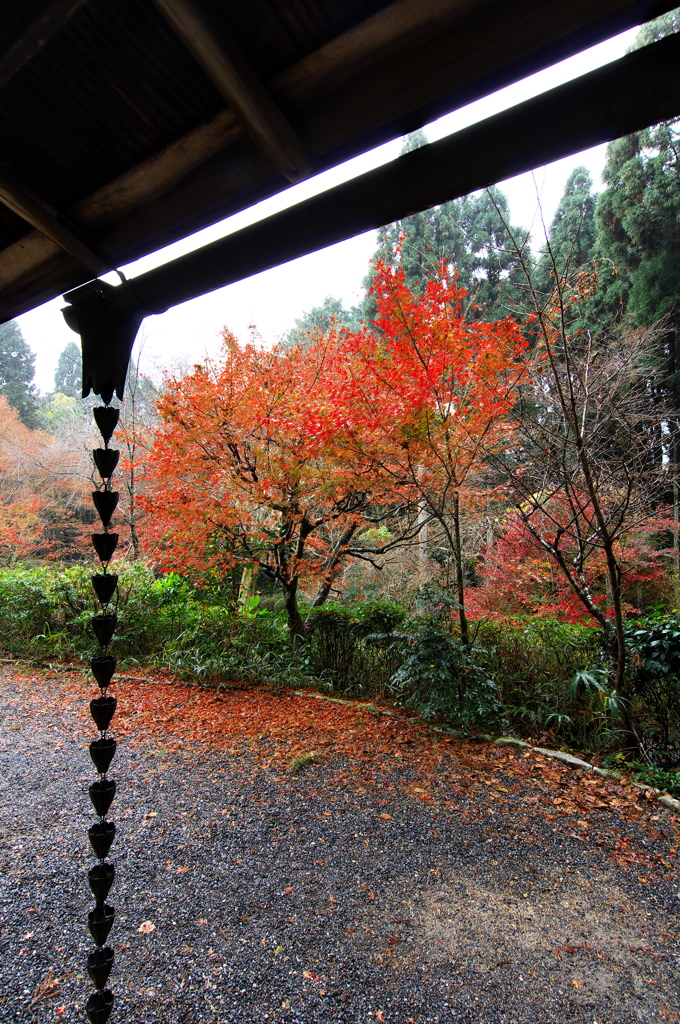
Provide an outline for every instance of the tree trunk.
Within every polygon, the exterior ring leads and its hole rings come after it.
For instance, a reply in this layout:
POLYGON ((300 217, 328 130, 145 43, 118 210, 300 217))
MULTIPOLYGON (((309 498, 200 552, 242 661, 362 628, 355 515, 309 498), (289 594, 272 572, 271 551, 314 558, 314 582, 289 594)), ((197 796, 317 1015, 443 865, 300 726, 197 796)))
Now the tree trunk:
MULTIPOLYGON (((135 465, 134 461, 135 453, 135 445, 133 445, 131 450, 129 481, 125 485, 128 492, 129 504, 128 506, 127 521, 130 532, 130 544, 131 552, 130 557, 131 561, 137 561, 139 557, 140 546, 139 537, 136 527, 136 496, 135 465)), ((128 443, 128 450, 131 446, 128 443)))
POLYGON ((132 518, 129 525, 130 533, 131 557, 131 561, 136 561, 139 559, 140 551, 140 542, 138 533, 136 527, 135 519, 132 518))
POLYGON ((324 578, 318 589, 310 608, 310 610, 304 627, 308 630, 312 612, 326 602, 331 591, 332 586, 341 565, 345 549, 357 529, 357 523, 352 523, 345 530, 335 545, 333 550, 326 561, 324 578))
POLYGON ((294 646, 298 646, 306 637, 309 631, 300 613, 297 600, 297 590, 298 582, 296 578, 292 583, 281 581, 287 618, 288 627, 291 640, 294 646))
POLYGON ((456 584, 461 640, 462 646, 469 649, 469 632, 465 609, 464 574, 460 528, 460 501, 458 492, 454 492, 453 501, 454 547, 454 554, 456 569, 456 584))
POLYGON ((429 559, 429 547, 428 543, 429 539, 428 535, 429 531, 428 527, 429 517, 425 500, 420 500, 418 508, 418 524, 420 528, 418 534, 418 549, 419 575, 421 582, 426 582, 426 577, 429 559))
POLYGON ((254 577, 254 567, 252 563, 248 563, 242 570, 241 579, 239 589, 237 605, 239 613, 243 613, 247 611, 249 601, 252 596, 252 592, 254 577))

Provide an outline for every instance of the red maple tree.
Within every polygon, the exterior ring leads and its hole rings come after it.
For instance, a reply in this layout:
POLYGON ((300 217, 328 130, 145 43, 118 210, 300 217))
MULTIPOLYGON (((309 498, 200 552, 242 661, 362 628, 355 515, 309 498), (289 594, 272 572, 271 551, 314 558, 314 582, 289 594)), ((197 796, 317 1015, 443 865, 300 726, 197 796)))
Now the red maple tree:
POLYGON ((145 503, 164 565, 202 571, 252 565, 280 584, 292 636, 303 636, 308 628, 298 607, 301 587, 314 593, 312 607, 324 603, 346 558, 372 558, 410 539, 417 530, 408 514, 398 517, 406 502, 366 462, 344 460, 338 440, 346 426, 347 410, 336 402, 336 378, 344 353, 336 338, 321 340, 307 348, 265 350, 253 344, 242 346, 225 331, 223 359, 219 365, 201 364, 185 377, 168 381, 166 393, 158 404, 162 421, 151 458, 156 480, 145 503), (401 521, 387 542, 376 544, 361 535, 361 528, 390 517, 401 521))
POLYGON ((346 460, 366 463, 418 505, 421 528, 421 556, 428 553, 428 523, 436 524, 436 539, 452 560, 462 643, 469 644, 465 603, 466 555, 463 534, 467 518, 477 518, 500 497, 501 489, 486 467, 489 454, 508 445, 514 431, 513 410, 519 384, 526 379, 531 365, 525 357, 526 342, 512 318, 494 322, 464 319, 463 310, 464 291, 458 288, 452 269, 442 263, 438 275, 427 281, 422 294, 415 294, 406 283, 398 258, 390 267, 378 261, 373 289, 378 313, 372 329, 342 336, 345 354, 336 392, 336 404, 347 411, 342 438, 346 460))
POLYGON ((460 291, 445 267, 419 297, 407 288, 401 268, 378 265, 375 285, 378 313, 375 323, 355 333, 338 329, 314 338, 308 347, 264 349, 253 344, 242 346, 226 332, 223 362, 216 366, 200 365, 185 377, 171 381, 159 405, 162 421, 152 459, 156 474, 155 495, 148 502, 166 564, 197 569, 252 564, 280 583, 293 636, 307 631, 297 604, 300 587, 314 591, 313 607, 324 602, 344 563, 353 558, 374 559, 416 538, 433 519, 437 521, 453 553, 463 642, 467 643, 461 527, 462 509, 489 497, 488 481, 480 498, 482 451, 508 442, 515 389, 527 366, 519 358, 525 341, 511 320, 490 324, 463 320, 460 291), (390 522, 384 535, 370 527, 390 522))

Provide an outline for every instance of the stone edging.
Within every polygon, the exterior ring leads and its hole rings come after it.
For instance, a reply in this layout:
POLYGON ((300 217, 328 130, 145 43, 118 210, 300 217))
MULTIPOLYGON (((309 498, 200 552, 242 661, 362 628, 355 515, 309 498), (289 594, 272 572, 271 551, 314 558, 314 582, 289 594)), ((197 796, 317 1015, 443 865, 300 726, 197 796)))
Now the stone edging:
MULTIPOLYGON (((527 749, 575 768, 590 771, 601 777, 622 780, 622 775, 618 772, 593 765, 565 752, 536 747, 515 737, 502 737, 495 740, 496 745, 507 746, 513 746, 520 749, 527 749)), ((680 814, 680 801, 670 796, 662 794, 653 787, 637 782, 629 782, 633 787, 644 791, 648 799, 655 799, 658 803, 680 814)))

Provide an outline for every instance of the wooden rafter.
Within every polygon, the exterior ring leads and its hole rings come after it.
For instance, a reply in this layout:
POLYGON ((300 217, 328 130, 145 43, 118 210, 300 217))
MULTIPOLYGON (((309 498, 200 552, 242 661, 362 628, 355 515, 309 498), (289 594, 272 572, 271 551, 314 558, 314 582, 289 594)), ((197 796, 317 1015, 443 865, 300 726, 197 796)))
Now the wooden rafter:
POLYGON ((227 43, 217 37, 194 0, 154 0, 156 5, 230 106, 252 140, 274 165, 291 181, 299 181, 309 174, 309 155, 296 132, 231 40, 227 43))
POLYGON ((49 7, 38 16, 28 29, 0 58, 0 90, 4 87, 39 51, 53 36, 57 34, 87 0, 53 0, 49 7))
POLYGON ((170 307, 370 229, 442 203, 571 154, 581 146, 590 147, 680 114, 680 35, 671 36, 438 141, 424 146, 376 169, 136 277, 126 284, 108 290, 109 312, 115 316, 141 316, 170 307), (523 139, 523 147, 512 146, 517 137, 523 139))
MULTIPOLYGON (((322 170, 439 115, 620 30, 662 13, 678 0, 568 0, 543 0, 539 5, 527 0, 395 0, 365 20, 343 32, 266 81, 266 89, 291 113, 315 159, 315 170, 322 170)), ((218 111, 162 149, 76 201, 62 213, 82 232, 94 237, 120 266, 281 190, 281 180, 258 148, 243 145, 244 128, 231 107, 218 111)), ((36 229, 8 243, 0 255, 0 318, 14 316, 84 281, 81 263, 65 257, 63 244, 36 229)))
POLYGON ((96 247, 86 241, 80 231, 66 219, 50 208, 22 183, 18 183, 6 168, 0 168, 0 202, 73 257, 94 276, 106 273, 112 269, 111 264, 95 251, 96 247))
MULTIPOLYGON (((305 106, 311 93, 325 98, 341 90, 348 76, 355 75, 362 84, 361 71, 375 61, 399 60, 405 46, 415 40, 428 37, 450 39, 452 22, 478 5, 478 0, 424 0, 415 4, 408 0, 396 1, 329 42, 279 74, 268 86, 296 107, 305 106)), ((136 223, 139 215, 150 216, 155 206, 160 208, 159 218, 164 217, 166 203, 175 202, 175 192, 204 166, 227 151, 244 133, 232 109, 225 109, 173 142, 164 149, 78 202, 67 211, 69 217, 88 231, 106 231, 108 225, 118 225, 115 236, 105 243, 112 253, 120 253, 120 238, 125 236, 127 222, 136 223)), ((6 248, 0 266, 0 291, 15 288, 37 269, 55 258, 55 247, 41 234, 31 233, 6 248)), ((327 119, 322 119, 309 140, 320 167, 324 166, 323 154, 339 143, 340 135, 331 136, 327 119)), ((506 52, 511 56, 518 56, 538 43, 533 33, 541 29, 538 15, 532 32, 525 26, 521 38, 513 38, 506 52)), ((585 0, 578 0, 580 9, 569 8, 570 29, 578 28, 588 18, 585 0)), ((139 251, 130 252, 125 241, 126 250, 119 263, 139 256, 139 251)), ((252 171, 252 181, 255 186, 262 175, 262 167, 252 171)), ((165 244, 166 239, 154 234, 154 247, 165 244)), ((615 8, 617 0, 607 0, 608 8, 615 8)), ((508 4, 508 18, 512 15, 512 4, 508 4)), ((194 230, 204 224, 190 225, 194 230)))

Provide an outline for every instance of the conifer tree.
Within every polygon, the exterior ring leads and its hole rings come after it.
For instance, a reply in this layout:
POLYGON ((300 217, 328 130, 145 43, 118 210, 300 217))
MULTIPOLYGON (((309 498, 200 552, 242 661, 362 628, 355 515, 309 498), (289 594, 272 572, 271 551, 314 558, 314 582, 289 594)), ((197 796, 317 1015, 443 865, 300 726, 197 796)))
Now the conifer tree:
POLYGON ((72 398, 80 398, 82 390, 82 358, 79 346, 73 341, 69 341, 60 354, 54 376, 54 391, 72 398))
POLYGON ((562 275, 591 263, 595 255, 595 212, 596 198, 590 173, 586 167, 580 165, 572 171, 566 183, 563 195, 557 208, 548 233, 549 248, 542 252, 536 270, 535 283, 540 292, 546 293, 552 290, 555 273, 562 275))
MULTIPOLYGON (((680 521, 680 420, 677 415, 680 408, 680 121, 663 123, 617 140, 609 145, 603 176, 607 186, 597 202, 597 247, 602 263, 610 268, 610 273, 601 273, 598 300, 603 321, 627 321, 640 329, 660 324, 652 367, 654 400, 676 412, 667 422, 662 446, 664 458, 674 467, 672 499, 680 521)), ((680 29, 680 10, 675 10, 642 27, 632 48, 648 45, 680 29)))
POLYGON ((358 330, 361 320, 361 309, 357 307, 346 308, 340 299, 331 295, 327 295, 320 306, 313 307, 296 320, 293 328, 289 330, 282 340, 283 347, 287 348, 297 345, 307 347, 314 342, 315 333, 327 334, 333 327, 345 327, 353 331, 358 330))
MULTIPOLYGON (((510 222, 508 199, 500 189, 495 186, 479 193, 459 198, 393 223, 378 230, 378 243, 373 262, 381 261, 385 266, 394 266, 400 249, 399 264, 404 271, 406 284, 416 294, 423 294, 427 281, 439 275, 442 260, 456 270, 458 286, 467 292, 466 307, 469 318, 491 320, 509 316, 520 298, 523 277, 507 226, 510 222)), ((364 283, 367 291, 364 313, 369 320, 375 315, 375 303, 370 292, 375 272, 371 269, 364 283)), ((420 131, 407 137, 401 154, 408 153, 426 143, 426 136, 420 131)), ((523 238, 528 234, 520 228, 511 228, 514 238, 523 238)))
POLYGON ((24 425, 32 429, 38 427, 37 406, 37 396, 33 381, 35 373, 35 356, 26 342, 16 321, 11 321, 0 325, 0 394, 5 396, 10 406, 15 409, 24 425))

